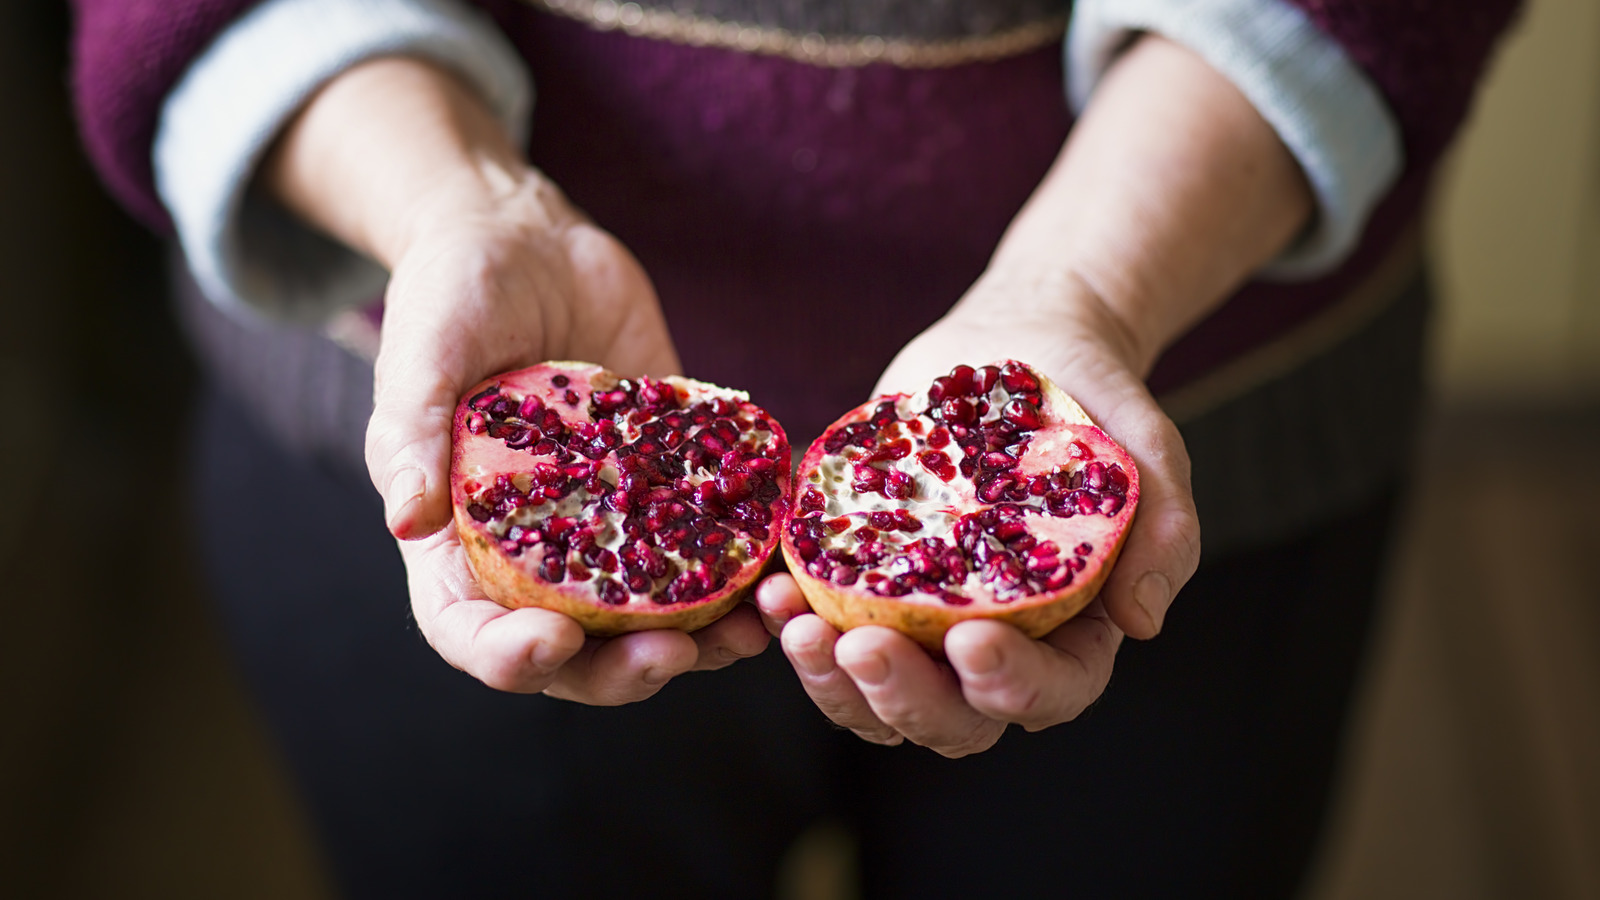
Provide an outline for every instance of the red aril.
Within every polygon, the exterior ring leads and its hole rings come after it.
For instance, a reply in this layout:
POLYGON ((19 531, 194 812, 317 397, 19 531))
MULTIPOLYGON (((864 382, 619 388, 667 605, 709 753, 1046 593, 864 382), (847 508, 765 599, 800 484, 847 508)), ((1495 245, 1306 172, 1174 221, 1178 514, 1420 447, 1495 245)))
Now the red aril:
POLYGON ((876 623, 900 630, 932 650, 941 651, 945 631, 962 620, 981 617, 1005 620, 1036 638, 1077 613, 1095 597, 1114 564, 1139 501, 1138 475, 1130 456, 1097 427, 1077 403, 1039 373, 1020 363, 1007 361, 976 369, 961 365, 917 394, 880 396, 840 418, 807 450, 797 474, 795 510, 783 532, 783 554, 813 609, 840 630, 876 623))
POLYGON ((475 575, 486 594, 506 607, 539 606, 571 615, 591 634, 607 635, 652 628, 694 630, 719 618, 745 594, 772 556, 788 514, 791 456, 784 430, 743 393, 680 377, 624 379, 597 365, 575 362, 549 362, 489 379, 469 391, 456 410, 451 483, 456 525, 475 575))

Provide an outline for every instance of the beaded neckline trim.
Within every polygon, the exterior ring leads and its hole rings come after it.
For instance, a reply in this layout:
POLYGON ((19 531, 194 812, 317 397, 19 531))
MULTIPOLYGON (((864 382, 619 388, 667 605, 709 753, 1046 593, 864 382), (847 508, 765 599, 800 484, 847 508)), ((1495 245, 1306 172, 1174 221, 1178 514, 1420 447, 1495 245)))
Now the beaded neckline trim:
POLYGON ((1068 23, 1065 15, 1053 16, 993 34, 940 40, 914 40, 874 35, 826 35, 741 23, 644 7, 639 3, 610 0, 523 0, 535 8, 589 25, 597 30, 618 30, 633 36, 701 47, 713 47, 760 55, 781 57, 822 67, 851 68, 882 63, 903 68, 945 68, 1013 57, 1061 41, 1068 23))

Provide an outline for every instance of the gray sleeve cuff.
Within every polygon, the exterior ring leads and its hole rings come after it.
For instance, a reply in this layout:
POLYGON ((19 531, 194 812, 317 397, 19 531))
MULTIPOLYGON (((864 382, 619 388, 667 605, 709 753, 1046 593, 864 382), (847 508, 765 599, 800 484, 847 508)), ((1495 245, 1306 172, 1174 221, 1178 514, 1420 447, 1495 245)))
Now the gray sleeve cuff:
POLYGON ((1307 280, 1337 267, 1355 248, 1370 213, 1399 176, 1404 162, 1398 128, 1376 88, 1333 40, 1320 32, 1300 10, 1280 0, 1081 0, 1075 6, 1067 46, 1068 93, 1075 109, 1083 110, 1098 80, 1136 31, 1155 32, 1194 51, 1238 87, 1274 129, 1304 170, 1317 200, 1317 216, 1294 245, 1256 274, 1282 280, 1307 280))
POLYGON ((191 269, 204 293, 220 306, 273 319, 316 324, 381 294, 388 275, 379 265, 303 225, 278 206, 250 190, 254 169, 280 130, 319 86, 354 64, 381 55, 407 55, 433 60, 452 69, 478 90, 515 139, 521 141, 532 102, 531 82, 519 55, 491 21, 454 0, 267 0, 229 26, 191 66, 165 101, 153 150, 157 188, 172 217, 191 269))

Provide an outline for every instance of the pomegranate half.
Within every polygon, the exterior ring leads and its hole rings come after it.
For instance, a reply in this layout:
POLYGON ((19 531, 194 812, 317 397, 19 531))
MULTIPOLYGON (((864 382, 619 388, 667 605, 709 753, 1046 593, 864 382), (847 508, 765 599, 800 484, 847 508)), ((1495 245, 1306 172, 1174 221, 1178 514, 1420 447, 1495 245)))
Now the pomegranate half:
POLYGON ((1005 361, 975 369, 962 364, 918 394, 886 394, 839 418, 807 451, 796 475, 796 507, 784 531, 782 550, 812 609, 841 631, 867 624, 889 625, 939 653, 946 630, 962 620, 981 617, 1004 620, 1039 638, 1084 608, 1096 595, 1115 562, 1139 501, 1138 475, 1130 456, 1092 422, 1079 405, 1042 375, 1021 363, 1005 361))
POLYGON ((489 379, 470 390, 456 410, 451 485, 456 525, 475 576, 487 595, 506 607, 539 606, 571 615, 591 634, 608 635, 653 628, 697 629, 721 617, 745 594, 774 554, 789 507, 791 451, 782 428, 743 393, 680 377, 625 379, 597 365, 578 362, 549 362, 489 379))

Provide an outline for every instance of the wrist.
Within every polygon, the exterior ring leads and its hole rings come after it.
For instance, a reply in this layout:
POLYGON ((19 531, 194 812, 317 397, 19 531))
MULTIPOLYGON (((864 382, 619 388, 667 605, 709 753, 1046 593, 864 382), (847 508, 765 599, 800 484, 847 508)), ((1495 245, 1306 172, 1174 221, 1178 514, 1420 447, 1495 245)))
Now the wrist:
POLYGON ((391 269, 409 253, 466 231, 482 234, 500 234, 512 239, 535 239, 557 233, 574 219, 560 191, 539 172, 528 166, 490 157, 469 158, 403 205, 397 214, 385 222, 375 222, 371 237, 374 256, 391 269))
POLYGON ((1136 315, 1135 304, 1117 301, 1103 289, 1092 273, 1073 265, 1008 265, 995 261, 956 307, 957 315, 971 315, 981 320, 1013 322, 1018 328, 1037 329, 1044 333, 1091 339, 1141 379, 1147 375, 1169 338, 1155 330, 1153 317, 1136 315))
POLYGON ((504 127, 475 92, 452 73, 432 63, 414 58, 384 56, 354 66, 325 85, 289 124, 263 163, 263 183, 268 193, 305 222, 391 269, 428 222, 458 215, 485 215, 521 190, 530 172, 504 127))

